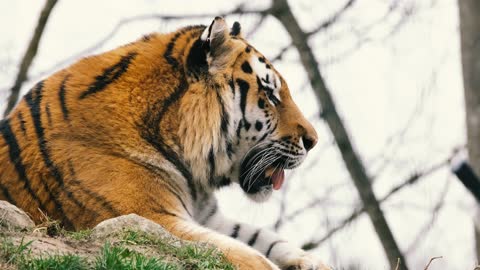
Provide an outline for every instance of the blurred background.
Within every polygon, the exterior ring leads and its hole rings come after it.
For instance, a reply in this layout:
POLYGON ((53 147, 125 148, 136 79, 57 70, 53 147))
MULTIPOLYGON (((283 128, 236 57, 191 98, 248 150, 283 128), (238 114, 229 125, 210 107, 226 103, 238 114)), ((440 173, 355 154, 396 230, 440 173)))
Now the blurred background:
POLYGON ((219 191, 223 211, 230 217, 271 228, 339 269, 394 269, 398 258, 402 260, 399 269, 424 269, 430 259, 441 255, 427 269, 474 269, 480 257, 480 243, 476 242, 475 223, 478 204, 473 195, 477 190, 467 189, 452 171, 452 164, 470 155, 470 165, 480 173, 480 114, 480 50, 477 43, 480 32, 480 3, 475 0, 304 0, 240 1, 82 0, 17 0, 0 2, 0 113, 5 111, 12 91, 19 91, 20 98, 37 81, 85 56, 102 52, 135 40, 150 32, 168 32, 190 24, 209 24, 216 15, 226 16, 228 24, 238 20, 248 41, 271 60, 288 83, 295 101, 318 130, 320 141, 300 168, 287 174, 286 185, 266 204, 256 204, 249 201, 236 186, 219 191))

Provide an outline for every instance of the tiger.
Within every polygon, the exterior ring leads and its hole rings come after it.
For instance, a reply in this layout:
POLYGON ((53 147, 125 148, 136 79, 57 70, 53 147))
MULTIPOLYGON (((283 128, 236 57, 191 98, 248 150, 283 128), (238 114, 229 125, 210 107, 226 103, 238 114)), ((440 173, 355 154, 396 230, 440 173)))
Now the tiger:
POLYGON ((318 259, 268 230, 226 218, 219 210, 215 191, 232 184, 238 184, 248 198, 256 202, 263 202, 269 199, 274 190, 280 190, 285 180, 284 170, 298 167, 318 141, 317 133, 293 101, 286 82, 270 61, 245 40, 238 22, 229 27, 223 17, 215 17, 211 24, 187 26, 170 33, 153 33, 110 51, 85 58, 37 83, 20 101, 0 124, 0 199, 8 201, 23 209, 38 223, 44 214, 57 220, 67 229, 77 230, 91 228, 105 219, 135 213, 159 224, 173 235, 183 240, 209 243, 219 249, 231 263, 240 269, 331 269, 318 259))

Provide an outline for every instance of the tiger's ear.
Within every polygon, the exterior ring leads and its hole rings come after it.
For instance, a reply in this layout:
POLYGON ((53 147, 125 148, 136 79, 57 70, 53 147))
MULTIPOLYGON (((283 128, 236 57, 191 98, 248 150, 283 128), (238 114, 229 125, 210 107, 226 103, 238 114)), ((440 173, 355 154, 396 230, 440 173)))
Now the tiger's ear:
POLYGON ((230 31, 230 36, 243 38, 243 34, 242 32, 240 23, 237 20, 233 25, 230 31))
POLYGON ((223 51, 222 48, 224 44, 225 44, 229 37, 228 29, 227 25, 225 21, 222 17, 217 16, 212 22, 209 27, 205 29, 205 30, 202 34, 201 38, 204 42, 204 46, 206 50, 210 52, 213 57, 217 56, 223 51))

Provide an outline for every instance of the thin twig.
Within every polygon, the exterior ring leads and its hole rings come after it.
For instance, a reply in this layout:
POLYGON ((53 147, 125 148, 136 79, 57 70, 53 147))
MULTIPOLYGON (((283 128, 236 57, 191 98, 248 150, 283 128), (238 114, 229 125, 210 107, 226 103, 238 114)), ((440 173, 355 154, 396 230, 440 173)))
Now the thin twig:
POLYGON ((432 262, 433 261, 437 259, 440 259, 444 257, 442 256, 438 256, 436 257, 432 257, 424 269, 424 270, 428 270, 429 267, 432 262))
POLYGON ((437 202, 431 211, 431 218, 424 224, 415 238, 405 251, 406 254, 410 254, 411 252, 415 250, 415 249, 421 241, 421 240, 425 238, 431 230, 434 225, 437 218, 438 214, 443 207, 445 202, 445 198, 448 192, 451 181, 447 178, 447 182, 445 184, 437 202))
MULTIPOLYGON (((342 15, 351 7, 352 7, 356 0, 350 0, 346 2, 344 6, 343 6, 331 16, 325 20, 312 30, 310 31, 305 33, 306 37, 310 37, 318 33, 327 29, 341 18, 342 15)), ((270 60, 271 62, 275 62, 282 59, 283 55, 295 44, 291 43, 279 50, 276 56, 272 57, 270 60)))
POLYGON ((54 7, 58 0, 47 0, 42 10, 37 23, 33 36, 23 57, 20 66, 15 82, 10 91, 10 95, 6 109, 4 113, 4 117, 8 115, 15 105, 18 99, 20 92, 21 88, 27 77, 28 72, 31 65, 37 53, 39 44, 42 36, 49 17, 54 7))
POLYGON ((400 266, 400 258, 397 258, 397 263, 395 269, 396 270, 398 270, 400 266))
POLYGON ((348 0, 343 6, 328 19, 323 22, 315 28, 312 30, 308 32, 306 32, 306 35, 309 36, 313 35, 329 27, 338 21, 345 12, 352 7, 356 0, 348 0))

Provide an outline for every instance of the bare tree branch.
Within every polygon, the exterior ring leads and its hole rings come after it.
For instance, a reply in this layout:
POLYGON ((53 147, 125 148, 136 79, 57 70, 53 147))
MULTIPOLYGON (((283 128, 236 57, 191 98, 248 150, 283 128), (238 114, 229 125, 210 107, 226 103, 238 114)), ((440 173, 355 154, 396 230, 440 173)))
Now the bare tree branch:
MULTIPOLYGON (((322 205, 327 201, 329 200, 329 196, 325 196, 323 197, 317 198, 313 200, 307 204, 303 206, 298 208, 294 211, 286 215, 284 210, 281 214, 277 220, 274 225, 274 229, 277 230, 285 224, 285 222, 290 221, 303 214, 307 211, 315 208, 322 205)), ((340 184, 332 187, 328 189, 325 193, 329 194, 345 186, 344 184, 340 184)))
POLYGON ((323 22, 311 31, 304 33, 308 36, 310 36, 315 34, 327 28, 328 28, 339 20, 342 15, 349 9, 351 8, 356 1, 357 0, 348 0, 342 7, 341 9, 336 12, 329 18, 323 22))
POLYGON ((434 260, 443 258, 442 256, 438 256, 436 257, 432 257, 429 261, 425 268, 424 269, 424 270, 428 270, 430 265, 434 260))
POLYGON ((251 30, 245 35, 246 39, 248 39, 252 37, 261 27, 261 25, 265 22, 265 18, 266 20, 268 14, 267 13, 263 13, 260 17, 255 26, 251 28, 251 30))
POLYGON ((33 36, 25 53, 22 59, 18 73, 15 82, 10 91, 11 91, 7 106, 5 111, 4 116, 8 115, 15 105, 18 99, 21 88, 22 85, 27 78, 28 71, 37 53, 39 44, 46 25, 49 17, 54 7, 58 0, 47 0, 42 10, 37 23, 33 36))
POLYGON ((452 182, 448 181, 447 181, 436 203, 431 212, 431 217, 422 227, 417 234, 415 238, 411 243, 406 250, 406 254, 411 254, 419 245, 419 244, 428 234, 431 230, 434 225, 440 211, 443 207, 445 203, 445 198, 449 189, 449 184, 452 182))
POLYGON ((406 261, 397 244, 389 227, 374 193, 371 183, 372 182, 366 171, 362 161, 354 149, 342 120, 338 114, 332 97, 319 70, 317 61, 307 41, 308 36, 300 27, 296 19, 292 13, 286 0, 275 0, 271 9, 272 15, 276 17, 283 25, 292 38, 292 42, 299 52, 301 61, 307 73, 318 100, 322 108, 322 115, 332 132, 346 166, 358 191, 366 210, 379 237, 392 269, 396 267, 397 257, 404 263, 400 267, 401 270, 407 270, 406 261))
MULTIPOLYGON (((405 188, 406 187, 415 184, 420 180, 444 167, 448 166, 449 163, 453 155, 446 159, 434 165, 427 169, 422 172, 416 172, 411 175, 408 179, 404 181, 400 184, 394 187, 384 196, 379 200, 379 203, 382 203, 388 200, 389 198, 405 188)), ((341 222, 334 228, 321 238, 317 240, 312 241, 305 243, 302 247, 303 249, 308 250, 315 249, 320 245, 327 240, 337 232, 341 230, 366 211, 366 207, 362 207, 362 208, 355 210, 346 218, 341 222)))
MULTIPOLYGON (((308 37, 312 36, 318 33, 327 29, 328 28, 333 24, 338 21, 345 12, 352 7, 356 0, 348 0, 345 4, 344 6, 343 6, 331 16, 316 27, 312 30, 304 34, 308 37)), ((282 59, 283 55, 295 44, 291 43, 281 49, 277 55, 271 58, 271 62, 274 62, 282 59)))

